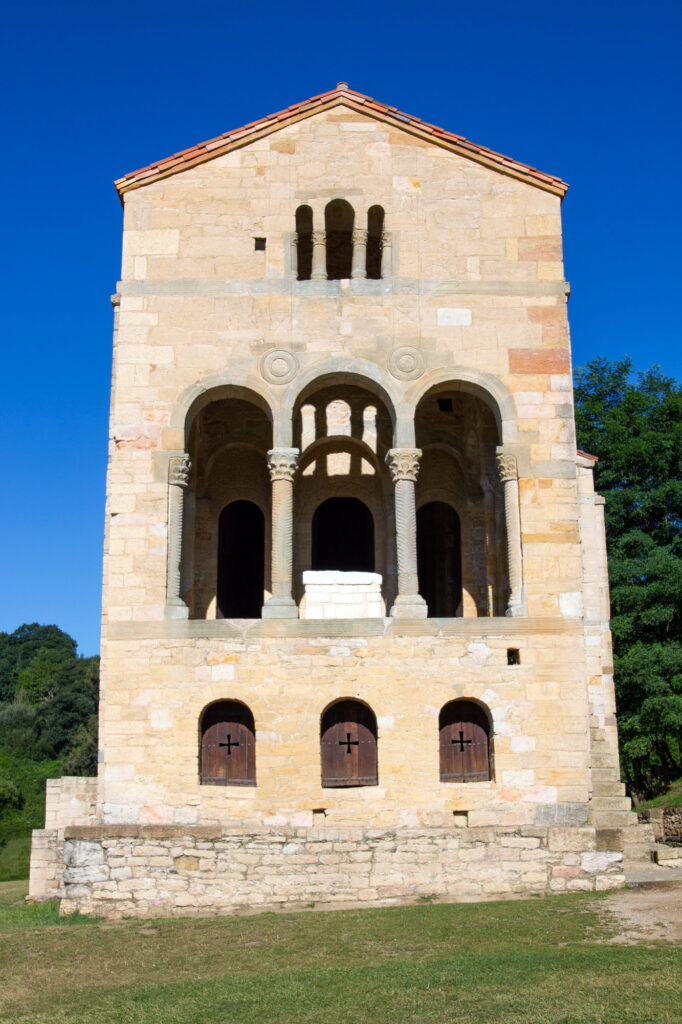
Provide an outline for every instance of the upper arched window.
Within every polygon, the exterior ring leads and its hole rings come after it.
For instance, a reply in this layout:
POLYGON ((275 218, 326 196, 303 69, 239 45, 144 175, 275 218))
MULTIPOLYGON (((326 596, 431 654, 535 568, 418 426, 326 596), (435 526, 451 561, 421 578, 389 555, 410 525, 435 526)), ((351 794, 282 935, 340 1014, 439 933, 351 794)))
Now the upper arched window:
POLYGON ((324 712, 321 722, 321 741, 322 785, 326 787, 346 787, 378 785, 377 760, 377 733, 376 718, 371 708, 357 700, 345 699, 336 702, 324 712))
POLYGON ((382 257, 384 222, 384 211, 381 206, 375 205, 369 208, 367 218, 366 275, 368 279, 380 279, 382 275, 382 257))
POLYGON ((486 781, 491 779, 490 756, 490 724, 485 709, 472 701, 464 700, 456 700, 448 703, 442 708, 439 717, 440 761, 440 781, 445 782, 459 782, 486 781))
POLYGON ((230 503, 222 511, 219 518, 218 546, 217 589, 218 618, 261 618, 264 597, 265 541, 265 520, 261 508, 252 501, 239 500, 230 503))
POLYGON ((201 721, 200 777, 202 784, 256 786, 255 749, 255 731, 253 714, 246 705, 236 701, 226 700, 209 705, 204 711, 201 721))
POLYGON ((297 280, 310 280, 312 271, 313 229, 313 211, 309 205, 301 205, 296 211, 296 242, 297 264, 297 280))
POLYGON ((334 280, 351 278, 353 239, 354 215, 353 208, 346 200, 336 199, 327 204, 325 210, 326 258, 327 280, 334 280))
POLYGON ((460 520, 456 512, 449 504, 437 501, 422 505, 417 512, 417 551, 419 592, 426 602, 429 617, 456 617, 462 615, 462 569, 460 520))

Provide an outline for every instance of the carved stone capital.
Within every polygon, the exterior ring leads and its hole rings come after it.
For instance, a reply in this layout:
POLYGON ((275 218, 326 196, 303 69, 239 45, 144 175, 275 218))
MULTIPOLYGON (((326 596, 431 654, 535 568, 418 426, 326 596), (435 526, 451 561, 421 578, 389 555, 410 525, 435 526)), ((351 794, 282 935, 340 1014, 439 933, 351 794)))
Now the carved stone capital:
POLYGON ((178 486, 184 488, 188 487, 192 465, 189 455, 185 454, 180 456, 174 456, 169 459, 168 475, 169 485, 178 486))
POLYGON ((382 245, 386 247, 390 246, 392 241, 392 234, 389 232, 383 232, 381 237, 382 245))
POLYGON ((326 230, 313 230, 312 233, 312 240, 314 245, 326 245, 326 230))
POLYGON ((517 470, 517 462, 515 456, 507 453, 498 453, 496 456, 496 464, 500 480, 504 484, 510 481, 517 480, 518 475, 517 470))
POLYGON ((385 460, 389 468, 393 483, 404 480, 416 483, 419 471, 420 461, 422 454, 421 448, 394 448, 387 452, 385 460))
POLYGON ((293 482, 300 452, 298 448, 277 448, 270 450, 267 454, 268 467, 270 476, 272 482, 283 480, 293 482))
POLYGON ((366 229, 354 229, 352 233, 352 241, 354 246, 367 244, 368 233, 366 229))

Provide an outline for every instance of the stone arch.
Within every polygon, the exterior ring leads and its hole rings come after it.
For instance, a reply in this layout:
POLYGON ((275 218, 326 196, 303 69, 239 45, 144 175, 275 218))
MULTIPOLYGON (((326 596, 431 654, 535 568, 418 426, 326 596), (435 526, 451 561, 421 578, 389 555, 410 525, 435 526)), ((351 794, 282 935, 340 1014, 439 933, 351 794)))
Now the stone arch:
POLYGON ((475 395, 489 407, 494 415, 501 443, 508 443, 516 440, 517 430, 517 413, 514 398, 498 377, 469 367, 452 366, 434 370, 427 373, 408 389, 405 397, 411 408, 413 417, 420 402, 431 393, 447 390, 461 391, 475 395))
POLYGON ((367 390, 381 400, 385 406, 394 425, 397 417, 397 411, 403 401, 402 394, 395 390, 387 378, 386 371, 376 364, 364 359, 353 359, 338 357, 316 365, 301 373, 293 384, 289 386, 284 398, 285 406, 293 412, 295 408, 303 404, 308 396, 319 389, 336 384, 356 386, 367 390))
POLYGON ((208 405, 215 401, 227 398, 237 398, 257 406, 273 424, 277 409, 277 404, 271 391, 265 384, 254 386, 254 381, 220 375, 196 383, 184 391, 175 403, 170 414, 169 427, 179 430, 184 430, 186 443, 193 422, 199 412, 208 405))

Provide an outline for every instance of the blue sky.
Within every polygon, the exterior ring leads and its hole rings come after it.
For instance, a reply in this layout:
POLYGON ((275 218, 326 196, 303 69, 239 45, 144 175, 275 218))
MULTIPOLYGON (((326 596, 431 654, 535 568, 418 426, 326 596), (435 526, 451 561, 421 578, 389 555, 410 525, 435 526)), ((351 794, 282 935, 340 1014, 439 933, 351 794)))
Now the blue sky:
POLYGON ((682 378, 679 301, 681 220, 679 194, 682 7, 679 2, 505 3, 357 3, 240 4, 205 0, 134 3, 29 3, 5 11, 0 56, 3 104, 3 231, 0 333, 3 349, 1 441, 5 457, 0 522, 1 544, 0 629, 11 631, 24 622, 55 622, 74 636, 85 655, 99 650, 100 587, 112 324, 109 300, 120 272, 121 210, 112 181, 128 171, 347 81, 353 88, 560 177, 572 184, 563 207, 574 365, 601 354, 613 359, 630 354, 639 369, 658 362, 669 376, 682 378))

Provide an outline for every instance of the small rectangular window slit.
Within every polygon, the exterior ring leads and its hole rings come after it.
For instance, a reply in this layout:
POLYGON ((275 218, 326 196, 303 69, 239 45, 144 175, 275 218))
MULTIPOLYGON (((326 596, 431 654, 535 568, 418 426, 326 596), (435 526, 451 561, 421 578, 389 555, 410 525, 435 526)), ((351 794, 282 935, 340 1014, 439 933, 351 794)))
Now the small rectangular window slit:
POLYGON ((266 238, 262 237, 254 237, 254 245, 255 251, 265 251, 266 247, 266 238))
POLYGON ((317 809, 313 809, 312 815, 313 826, 322 825, 325 823, 326 813, 326 808, 319 808, 317 809))
POLYGON ((468 827, 468 811, 453 811, 453 822, 455 826, 463 828, 468 827))
POLYGON ((507 651, 507 664, 511 666, 512 665, 520 665, 521 661, 520 656, 520 649, 510 648, 507 651))

